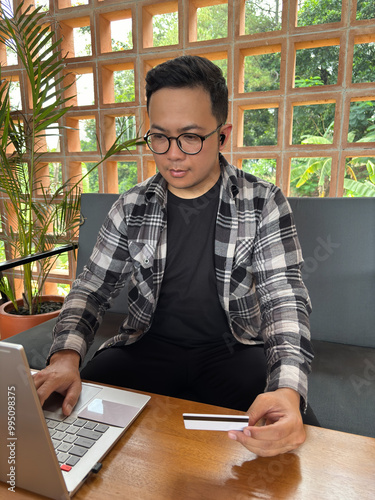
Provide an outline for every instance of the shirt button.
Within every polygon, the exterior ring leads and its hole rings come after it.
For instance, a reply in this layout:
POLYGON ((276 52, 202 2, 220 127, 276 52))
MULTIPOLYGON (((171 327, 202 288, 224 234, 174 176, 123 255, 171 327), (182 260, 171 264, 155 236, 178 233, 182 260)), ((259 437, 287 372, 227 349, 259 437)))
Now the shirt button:
POLYGON ((144 259, 144 264, 149 264, 149 259, 147 258, 144 259))

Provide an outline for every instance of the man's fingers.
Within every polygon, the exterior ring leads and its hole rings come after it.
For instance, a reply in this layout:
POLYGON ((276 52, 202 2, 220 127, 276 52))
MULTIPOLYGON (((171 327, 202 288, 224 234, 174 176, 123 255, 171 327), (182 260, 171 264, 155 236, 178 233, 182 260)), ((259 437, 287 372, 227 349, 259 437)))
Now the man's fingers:
POLYGON ((294 450, 304 442, 306 437, 304 426, 290 426, 290 422, 277 422, 277 423, 261 427, 246 427, 243 432, 239 431, 229 431, 229 437, 236 440, 244 446, 250 451, 260 456, 267 457, 294 450))
POLYGON ((81 392, 82 386, 81 382, 80 380, 75 383, 72 384, 69 388, 66 394, 62 407, 63 412, 66 416, 70 415, 78 400, 81 392))
POLYGON ((229 431, 229 438, 234 439, 244 446, 250 451, 255 454, 262 457, 269 457, 274 456, 291 451, 296 448, 298 444, 294 445, 289 442, 289 439, 285 440, 277 441, 265 441, 246 436, 243 432, 239 431, 229 431))
POLYGON ((65 367, 60 372, 50 365, 48 367, 34 375, 34 383, 36 387, 38 396, 42 406, 46 400, 53 392, 57 392, 64 396, 64 400, 62 408, 65 415, 69 415, 77 402, 81 391, 81 380, 79 370, 75 367, 65 367))

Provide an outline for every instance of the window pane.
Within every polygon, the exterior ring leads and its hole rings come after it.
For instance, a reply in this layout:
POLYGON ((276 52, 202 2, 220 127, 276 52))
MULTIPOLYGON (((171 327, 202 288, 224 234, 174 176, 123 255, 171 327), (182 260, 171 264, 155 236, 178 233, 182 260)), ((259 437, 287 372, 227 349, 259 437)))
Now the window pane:
POLYGON ((18 110, 22 109, 21 93, 20 88, 20 82, 18 81, 11 81, 9 85, 10 92, 9 94, 10 100, 11 110, 18 110))
MULTIPOLYGON (((99 185, 98 168, 94 168, 82 181, 82 193, 99 193, 99 185)), ((96 165, 95 163, 91 162, 82 162, 82 175, 86 175, 88 171, 96 165)))
POLYGON ((247 0, 245 3, 245 34, 251 34, 255 33, 279 30, 281 29, 282 5, 283 2, 279 0, 268 0, 260 2, 253 0, 247 0))
POLYGON ((92 55, 91 38, 91 31, 90 26, 85 26, 78 28, 73 28, 74 40, 74 47, 75 57, 81 57, 88 56, 92 55))
POLYGON ((290 196, 303 197, 328 197, 329 193, 331 170, 331 158, 292 158, 291 163, 290 196))
POLYGON ((346 164, 344 184, 344 196, 349 197, 375 197, 375 157, 354 157, 346 159, 346 164))
POLYGON ((56 192, 57 189, 61 187, 62 183, 62 166, 60 163, 52 162, 49 165, 50 186, 50 190, 52 194, 56 192))
POLYGON ((280 73, 281 53, 273 53, 269 54, 264 54, 244 57, 244 92, 275 90, 280 88, 280 73))
POLYGON ((79 120, 79 125, 80 143, 81 151, 96 151, 97 147, 96 124, 95 119, 88 119, 86 120, 79 120))
POLYGON ((375 100, 351 102, 350 106, 349 125, 348 142, 371 142, 375 141, 375 100))
POLYGON ((0 240, 0 262, 2 262, 6 260, 5 250, 4 241, 0 240))
POLYGON ((334 102, 329 104, 303 105, 294 106, 293 111, 293 135, 292 144, 332 144, 333 140, 335 106, 334 102))
POLYGON ((137 162, 118 162, 118 190, 120 194, 128 190, 137 184, 138 180, 137 166, 137 162))
POLYGON ((263 109, 252 109, 244 111, 244 124, 243 131, 244 129, 243 146, 277 145, 277 132, 278 112, 278 108, 265 108, 263 109))
POLYGON ((115 103, 130 102, 135 100, 134 70, 129 70, 114 71, 114 85, 115 99, 115 103))
POLYGON ((58 294, 65 297, 66 296, 67 296, 70 290, 71 286, 68 284, 63 284, 59 283, 57 284, 58 294))
POLYGON ((353 83, 370 82, 375 82, 375 42, 370 42, 372 43, 355 44, 353 54, 353 66, 352 81, 353 83))
POLYGON ((342 0, 298 0, 297 26, 305 26, 338 22, 341 20, 341 16, 342 0))
POLYGON ((128 19, 123 19, 110 22, 111 32, 111 39, 112 51, 128 50, 133 48, 132 35, 132 18, 128 19))
POLYGON ((228 5, 226 4, 197 8, 197 39, 198 41, 215 39, 227 37, 228 33, 228 5))
MULTIPOLYGON (((54 271, 58 271, 59 276, 60 275, 68 275, 69 273, 69 261, 68 252, 59 255, 55 262, 54 269, 54 271)), ((59 246, 58 244, 57 247, 59 246)))
MULTIPOLYGON (((116 137, 118 137, 121 142, 127 141, 136 138, 136 121, 134 115, 130 115, 128 116, 119 116, 115 118, 116 133, 116 137)), ((136 146, 133 146, 128 149, 132 150, 136 149, 136 146)))
POLYGON ((268 159, 242 159, 242 170, 255 176, 272 183, 275 184, 276 180, 276 160, 267 158, 268 159))
POLYGON ((296 50, 295 87, 307 87, 319 85, 330 85, 337 83, 339 56, 339 46, 325 46, 316 48, 296 50))
POLYGON ((370 19, 375 18, 375 2, 372 0, 357 0, 357 9, 356 18, 357 20, 366 19, 370 19))
POLYGON ((94 79, 92 73, 87 73, 83 74, 77 75, 76 81, 77 95, 77 100, 78 106, 82 106, 93 105, 95 101, 94 98, 94 79))
POLYGON ((46 133, 46 137, 47 151, 50 152, 60 152, 60 135, 61 133, 58 128, 58 124, 57 123, 53 123, 47 127, 46 133))
MULTIPOLYGON (((6 64, 7 66, 16 65, 18 64, 18 60, 17 53, 12 48, 7 45, 6 48, 6 64)), ((14 42, 13 40, 9 40, 9 45, 13 46, 14 42)))
POLYGON ((49 9, 49 0, 35 0, 35 7, 41 7, 41 10, 44 11, 48 11, 49 9))
POLYGON ((153 43, 154 47, 178 44, 178 12, 173 12, 171 13, 157 15, 153 16, 153 43))

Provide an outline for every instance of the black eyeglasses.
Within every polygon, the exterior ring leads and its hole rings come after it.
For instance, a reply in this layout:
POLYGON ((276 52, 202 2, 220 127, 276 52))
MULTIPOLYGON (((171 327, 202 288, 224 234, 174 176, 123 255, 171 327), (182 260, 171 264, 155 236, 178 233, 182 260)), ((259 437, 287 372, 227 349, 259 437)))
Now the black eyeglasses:
POLYGON ((169 150, 172 138, 176 140, 177 145, 182 152, 189 155, 196 155, 202 150, 204 141, 218 131, 222 124, 220 124, 214 131, 204 136, 193 133, 183 133, 176 137, 169 137, 161 133, 151 133, 148 131, 144 137, 144 139, 151 151, 156 154, 165 154, 169 150))

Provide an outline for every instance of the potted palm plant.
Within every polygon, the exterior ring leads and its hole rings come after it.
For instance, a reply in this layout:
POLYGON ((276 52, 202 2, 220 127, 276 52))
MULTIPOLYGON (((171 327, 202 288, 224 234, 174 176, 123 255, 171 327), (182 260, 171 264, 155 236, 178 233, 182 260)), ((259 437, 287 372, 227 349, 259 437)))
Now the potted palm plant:
MULTIPOLYGON (((53 268, 58 255, 50 255, 36 264, 26 260, 32 254, 43 254, 52 248, 74 241, 80 222, 80 182, 95 168, 114 154, 141 143, 136 139, 121 141, 122 132, 97 164, 79 179, 69 179, 54 191, 46 180, 46 135, 59 134, 61 119, 70 110, 63 71, 65 58, 59 49, 61 40, 55 41, 54 30, 45 24, 45 16, 39 8, 25 7, 21 1, 15 12, 8 11, 3 2, 0 8, 0 42, 17 55, 20 66, 24 68, 30 97, 30 109, 23 112, 12 109, 10 99, 10 82, 2 77, 0 68, 0 130, 2 134, 0 142, 0 195, 2 199, 2 218, 1 225, 3 237, 11 250, 12 258, 21 258, 23 263, 21 267, 23 284, 22 298, 17 299, 12 276, 0 277, 0 292, 9 298, 10 302, 0 307, 7 317, 12 312, 11 323, 13 327, 17 316, 24 322, 26 316, 33 319, 33 325, 42 322, 43 287, 49 274, 53 268)), ((0 332, 3 338, 9 335, 9 328, 1 326, 2 321, 0 312, 0 332)), ((23 325, 12 330, 12 334, 30 327, 23 325)))

